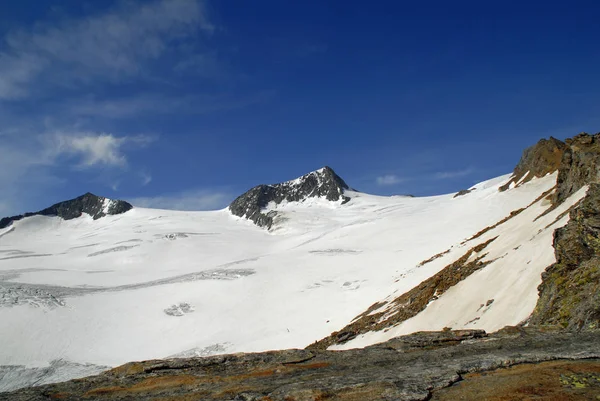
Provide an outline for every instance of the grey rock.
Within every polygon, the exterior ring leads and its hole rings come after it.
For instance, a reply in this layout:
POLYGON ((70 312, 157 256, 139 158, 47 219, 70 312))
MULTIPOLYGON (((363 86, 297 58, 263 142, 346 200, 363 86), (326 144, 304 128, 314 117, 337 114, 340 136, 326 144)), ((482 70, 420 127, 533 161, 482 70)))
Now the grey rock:
POLYGON ((0 400, 45 400, 50 399, 75 400, 85 399, 108 400, 142 400, 175 399, 222 400, 259 400, 264 401, 346 399, 351 400, 427 400, 433 392, 459 381, 464 373, 486 371, 523 363, 535 363, 559 359, 600 358, 600 332, 583 332, 541 331, 530 329, 507 328, 489 336, 481 330, 470 330, 422 333, 396 338, 378 345, 347 351, 287 350, 256 353, 224 355, 201 358, 158 360, 130 363, 95 376, 62 383, 39 386, 0 394, 0 400))
POLYGON ((305 175, 295 180, 277 184, 256 186, 237 198, 230 204, 229 209, 233 215, 249 219, 259 226, 269 228, 273 225, 276 212, 272 211, 265 213, 264 208, 271 202, 279 204, 284 201, 293 202, 299 202, 309 198, 322 197, 330 201, 342 200, 342 204, 348 202, 351 198, 344 196, 344 190, 350 189, 343 179, 338 176, 331 168, 327 166, 321 169, 305 175))
POLYGON ((0 219, 0 229, 8 227, 13 221, 17 221, 27 217, 38 215, 47 216, 57 216, 62 218, 68 220, 80 217, 83 213, 87 213, 95 220, 108 215, 113 215, 125 213, 134 207, 127 202, 120 200, 111 200, 106 211, 104 208, 104 203, 107 198, 97 196, 88 192, 82 196, 55 204, 45 209, 35 212, 30 212, 20 215, 0 219))

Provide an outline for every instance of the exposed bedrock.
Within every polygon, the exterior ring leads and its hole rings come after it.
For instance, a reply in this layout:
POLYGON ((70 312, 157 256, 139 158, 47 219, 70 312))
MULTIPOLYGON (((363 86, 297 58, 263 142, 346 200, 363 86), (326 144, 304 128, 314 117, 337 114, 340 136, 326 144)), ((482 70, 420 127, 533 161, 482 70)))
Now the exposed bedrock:
POLYGON ((577 333, 508 328, 489 336, 482 331, 456 331, 421 333, 396 338, 384 343, 362 349, 342 351, 287 350, 258 353, 225 355, 202 358, 160 360, 133 362, 92 377, 0 394, 0 400, 80 400, 84 399, 107 400, 251 400, 255 401, 360 400, 425 400, 430 398, 432 393, 459 381, 465 373, 486 371, 517 364, 566 359, 600 358, 600 332, 577 333))

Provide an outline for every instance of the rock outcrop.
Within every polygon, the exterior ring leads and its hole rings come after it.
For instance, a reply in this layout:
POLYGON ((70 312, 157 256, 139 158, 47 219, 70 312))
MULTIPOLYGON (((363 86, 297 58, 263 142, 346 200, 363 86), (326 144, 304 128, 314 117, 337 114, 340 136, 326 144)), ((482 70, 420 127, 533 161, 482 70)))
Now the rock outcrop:
POLYGON ((539 299, 529 324, 534 325, 557 325, 571 330, 594 329, 600 328, 600 184, 591 184, 584 199, 578 206, 570 211, 570 218, 568 223, 554 232, 554 239, 553 243, 557 262, 546 269, 542 276, 542 284, 538 287, 539 293, 539 299))
POLYGON ((159 360, 129 363, 96 376, 0 394, 0 400, 31 401, 55 399, 66 400, 209 400, 248 401, 369 400, 427 400, 436 391, 461 380, 463 374, 491 370, 518 364, 567 359, 600 358, 600 332, 573 333, 512 328, 508 328, 491 335, 479 330, 473 330, 420 333, 393 339, 385 343, 361 349, 341 351, 288 350, 246 354, 225 355, 202 358, 159 360))
POLYGON ((124 213, 133 208, 133 206, 127 202, 120 200, 111 200, 107 198, 97 196, 89 192, 76 198, 58 203, 37 212, 31 212, 15 216, 2 218, 0 221, 0 229, 4 228, 12 224, 12 222, 20 220, 24 218, 37 215, 48 216, 57 216, 67 220, 73 219, 79 217, 84 213, 89 214, 95 220, 107 215, 112 215, 124 213))
POLYGON ((276 211, 265 212, 264 210, 270 203, 279 204, 285 201, 290 202, 299 202, 311 198, 320 197, 332 201, 348 202, 350 198, 344 195, 344 191, 349 189, 348 185, 328 166, 307 174, 294 180, 278 184, 256 186, 237 198, 230 204, 229 209, 235 216, 247 218, 260 227, 272 228, 276 211))
POLYGON ((501 192, 507 190, 510 186, 530 181, 535 177, 542 177, 549 173, 552 173, 559 169, 564 152, 568 149, 567 144, 555 138, 551 137, 548 139, 542 139, 536 144, 526 149, 514 170, 511 180, 500 188, 501 192))
POLYGON ((472 192, 475 189, 465 189, 461 190, 454 195, 453 198, 455 198, 466 195, 472 192))
MULTIPOLYGON (((383 303, 375 303, 363 313, 355 318, 347 326, 312 344, 307 348, 324 350, 333 345, 346 343, 359 335, 367 332, 384 330, 397 325, 415 316, 424 310, 430 302, 438 298, 449 289, 475 272, 485 267, 491 261, 483 261, 486 255, 485 248, 497 238, 493 238, 485 242, 481 243, 469 250, 461 257, 415 287, 407 292, 397 297, 387 305, 383 303)), ((436 259, 441 253, 421 263, 425 264, 436 259)))
POLYGON ((512 182, 519 182, 528 171, 537 177, 558 170, 556 189, 552 198, 552 205, 546 212, 552 210, 585 185, 590 185, 586 195, 581 202, 570 209, 570 219, 566 226, 557 229, 554 233, 553 245, 557 262, 546 269, 542 276, 542 284, 538 287, 539 297, 535 310, 528 321, 528 325, 541 326, 558 326, 573 330, 600 329, 600 133, 593 135, 581 133, 572 138, 566 139, 564 143, 553 138, 545 140, 526 150, 511 180, 502 188, 507 189, 512 182))
POLYGON ((565 141, 568 146, 564 153, 558 170, 557 185, 557 190, 554 199, 555 204, 560 203, 585 185, 600 182, 600 133, 593 135, 582 133, 565 141))

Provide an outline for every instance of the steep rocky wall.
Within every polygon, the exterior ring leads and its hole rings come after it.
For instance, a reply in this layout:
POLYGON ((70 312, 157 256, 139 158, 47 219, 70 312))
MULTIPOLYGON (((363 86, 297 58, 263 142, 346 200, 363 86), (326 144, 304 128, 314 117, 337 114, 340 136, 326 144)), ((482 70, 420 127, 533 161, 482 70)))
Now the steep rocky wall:
MULTIPOLYGON (((517 183, 528 170, 537 176, 558 170, 556 190, 552 199, 552 205, 546 212, 552 210, 585 185, 590 185, 587 195, 581 203, 570 211, 570 219, 567 225, 555 231, 553 244, 557 262, 546 269, 542 276, 542 284, 538 287, 539 293, 538 303, 528 323, 532 325, 554 325, 575 330, 600 328, 600 185, 600 133, 593 135, 581 133, 572 138, 566 139, 564 143, 553 138, 542 140, 532 147, 527 149, 516 168, 512 178, 502 189, 508 189, 512 182, 517 183)), ((531 173, 525 180, 531 178, 531 173)))
POLYGON ((557 191, 553 202, 557 204, 563 201, 582 187, 587 184, 600 182, 600 133, 593 135, 582 133, 565 141, 568 147, 563 154, 560 165, 558 169, 557 186, 557 191))
MULTIPOLYGON (((591 184, 585 197, 578 207, 570 211, 570 219, 566 226, 555 230, 553 243, 557 262, 549 267, 542 275, 542 284, 538 287, 539 293, 539 300, 529 322, 532 325, 559 325, 564 328, 580 330, 585 329, 600 329, 600 184, 591 184)), ((580 174, 573 174, 575 178, 580 174)))

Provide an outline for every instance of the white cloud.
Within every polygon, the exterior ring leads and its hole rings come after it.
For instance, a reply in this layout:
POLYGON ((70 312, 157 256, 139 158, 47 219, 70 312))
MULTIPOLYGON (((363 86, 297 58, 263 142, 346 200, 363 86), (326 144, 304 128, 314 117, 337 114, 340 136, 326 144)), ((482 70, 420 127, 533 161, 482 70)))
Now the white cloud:
POLYGON ((405 181, 406 180, 402 178, 392 174, 390 174, 386 175, 380 176, 376 178, 376 183, 379 185, 383 186, 387 186, 396 185, 405 181))
POLYGON ((127 153, 130 149, 143 147, 154 138, 143 136, 116 136, 104 133, 62 133, 57 134, 5 135, 0 142, 0 188, 2 188, 2 204, 0 208, 0 216, 25 212, 24 205, 35 200, 46 191, 57 187, 66 183, 60 173, 61 169, 75 167, 89 175, 95 180, 97 171, 93 167, 103 167, 102 176, 109 180, 119 177, 124 177, 128 174, 127 153))
POLYGON ((221 191, 199 190, 190 190, 179 193, 162 195, 151 197, 140 197, 127 199, 133 206, 163 209, 192 211, 203 210, 212 210, 221 209, 227 206, 232 199, 231 194, 221 191))
POLYGON ((5 38, 5 46, 0 52, 0 99, 24 97, 30 93, 36 81, 43 78, 43 83, 58 83, 71 86, 74 82, 86 82, 99 78, 115 82, 131 77, 143 75, 145 64, 159 58, 169 51, 171 42, 190 37, 200 30, 209 35, 214 29, 200 0, 160 0, 151 2, 125 3, 100 15, 96 15, 81 19, 70 19, 54 25, 39 23, 33 30, 9 33, 5 38))
POLYGON ((78 167, 82 168, 86 168, 98 165, 102 165, 116 167, 124 167, 128 164, 123 148, 126 145, 132 145, 136 147, 143 147, 154 139, 145 135, 117 137, 111 134, 103 133, 82 133, 70 134, 58 133, 45 137, 46 147, 46 158, 52 160, 64 155, 80 159, 78 167))
POLYGON ((99 164, 118 166, 122 166, 126 165, 126 159, 120 149, 126 138, 117 138, 110 134, 102 134, 96 135, 90 134, 86 134, 81 136, 70 136, 60 135, 56 136, 58 153, 63 153, 77 155, 81 156, 81 165, 87 167, 99 164))
POLYGON ((442 180, 443 179, 452 179, 464 177, 470 175, 474 172, 474 168, 467 168, 467 169, 455 171, 452 171, 438 172, 433 175, 433 178, 436 179, 442 180))

